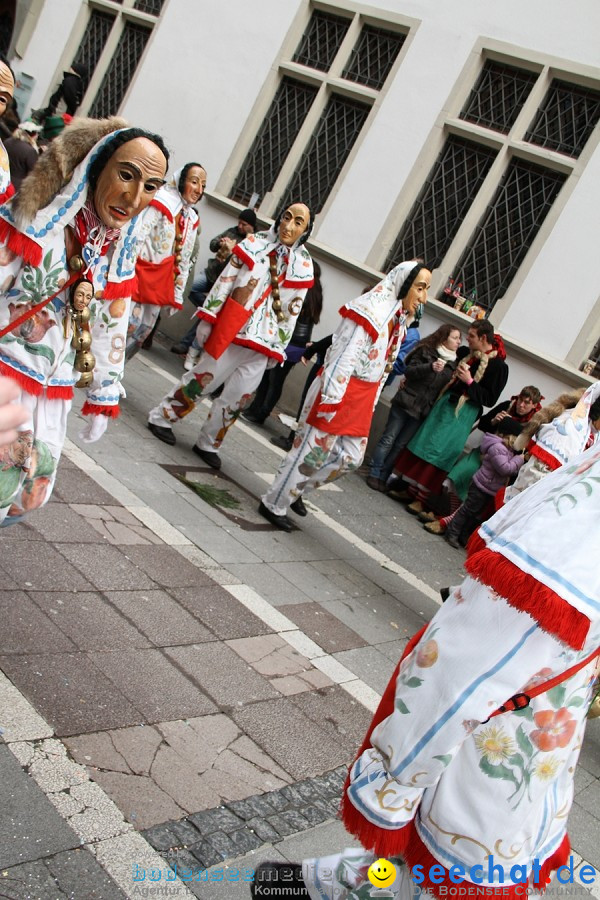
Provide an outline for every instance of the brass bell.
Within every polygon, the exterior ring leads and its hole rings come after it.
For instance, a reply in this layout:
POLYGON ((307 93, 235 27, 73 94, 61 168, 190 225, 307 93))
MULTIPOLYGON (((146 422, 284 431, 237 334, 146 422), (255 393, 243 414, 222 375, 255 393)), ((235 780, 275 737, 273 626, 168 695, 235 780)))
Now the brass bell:
POLYGON ((92 342, 92 337, 89 331, 83 330, 74 335, 71 342, 71 346, 78 352, 87 351, 90 349, 92 342))
POLYGON ((93 372, 85 372, 81 374, 81 375, 78 381, 76 382, 75 386, 79 388, 83 388, 88 387, 92 383, 93 379, 93 372))
POLYGON ((95 357, 90 350, 85 350, 76 355, 75 366, 78 371, 85 373, 93 373, 96 361, 95 357))
POLYGON ((73 255, 69 260, 69 267, 72 272, 80 272, 84 266, 84 262, 81 256, 77 255, 73 255))
POLYGON ((81 325, 85 325, 89 322, 91 313, 89 307, 86 307, 77 313, 78 321, 81 325))

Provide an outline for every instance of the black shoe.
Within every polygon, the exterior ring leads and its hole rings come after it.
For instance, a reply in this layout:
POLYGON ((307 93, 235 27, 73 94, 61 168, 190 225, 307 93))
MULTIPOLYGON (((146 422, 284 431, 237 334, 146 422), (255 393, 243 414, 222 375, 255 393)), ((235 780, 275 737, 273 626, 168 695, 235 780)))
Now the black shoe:
POLYGON ((459 549, 460 545, 458 537, 457 537, 450 533, 446 532, 445 537, 448 544, 455 549, 459 549))
POLYGON ((289 506, 298 516, 304 517, 308 515, 308 511, 303 501, 302 495, 300 496, 289 506))
POLYGON ((153 344, 153 336, 151 333, 144 341, 141 346, 141 349, 146 350, 148 350, 152 348, 153 344))
POLYGON ((186 356, 189 348, 185 346, 180 343, 171 346, 170 351, 178 355, 186 356))
POLYGON ((439 593, 442 600, 442 603, 446 602, 450 594, 450 589, 449 587, 445 587, 440 589, 439 593))
POLYGON ((283 896, 310 900, 310 896, 306 888, 302 875, 302 865, 298 863, 263 862, 256 867, 254 874, 254 880, 250 886, 252 898, 270 895, 275 896, 283 896))
POLYGON ((197 455, 208 465, 212 468, 217 470, 221 469, 222 462, 220 457, 217 453, 210 451, 204 451, 196 445, 194 445, 191 450, 197 455))
POLYGON ((258 513, 278 528, 286 532, 291 532, 293 527, 291 521, 284 515, 277 515, 267 508, 261 500, 258 509, 258 513))
POLYGON ((241 415, 243 419, 253 424, 259 425, 263 425, 265 420, 259 416, 255 415, 248 411, 249 412, 242 412, 241 415))
POLYGON ((160 440, 169 445, 172 446, 176 444, 176 438, 171 428, 158 426, 148 421, 147 426, 151 433, 160 440))
POLYGON ((272 444, 288 452, 292 449, 293 443, 293 438, 282 436, 271 437, 270 441, 272 444))

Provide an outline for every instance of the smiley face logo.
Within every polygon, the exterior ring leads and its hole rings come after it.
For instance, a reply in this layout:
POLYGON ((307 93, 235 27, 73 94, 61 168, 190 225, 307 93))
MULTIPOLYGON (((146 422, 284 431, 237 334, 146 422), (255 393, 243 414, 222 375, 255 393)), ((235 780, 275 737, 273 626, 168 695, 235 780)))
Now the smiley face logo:
POLYGON ((389 861, 383 858, 381 858, 372 863, 368 870, 367 874, 368 878, 372 885, 378 888, 384 887, 388 887, 394 883, 397 874, 395 866, 389 861))

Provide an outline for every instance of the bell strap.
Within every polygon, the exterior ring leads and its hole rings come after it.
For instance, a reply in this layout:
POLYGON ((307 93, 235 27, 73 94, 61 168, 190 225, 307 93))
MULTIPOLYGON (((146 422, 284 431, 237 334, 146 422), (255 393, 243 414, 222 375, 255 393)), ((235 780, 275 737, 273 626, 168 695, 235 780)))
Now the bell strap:
POLYGON ((13 331, 19 327, 23 323, 31 318, 46 306, 62 292, 81 276, 79 272, 71 274, 69 278, 56 292, 49 297, 23 313, 18 317, 0 330, 0 338, 13 331))

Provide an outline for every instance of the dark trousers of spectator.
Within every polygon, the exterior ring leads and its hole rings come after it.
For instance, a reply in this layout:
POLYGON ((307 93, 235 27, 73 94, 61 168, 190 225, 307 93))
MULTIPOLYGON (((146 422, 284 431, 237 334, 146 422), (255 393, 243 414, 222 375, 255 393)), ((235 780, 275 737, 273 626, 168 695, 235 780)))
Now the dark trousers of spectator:
POLYGON ((252 403, 245 412, 262 422, 270 415, 281 395, 285 381, 294 364, 286 360, 282 365, 277 365, 265 372, 252 403))
MULTIPOLYGON (((203 306, 207 295, 212 286, 206 277, 204 272, 194 283, 189 295, 189 299, 197 309, 203 306)), ((177 344, 180 349, 185 351, 189 350, 192 345, 195 338, 198 324, 198 320, 195 317, 189 330, 177 344)))
POLYGON ((447 539, 451 537, 465 544, 473 530, 483 521, 483 514, 490 500, 490 494, 483 492, 471 481, 465 501, 456 512, 450 522, 445 534, 447 539))

